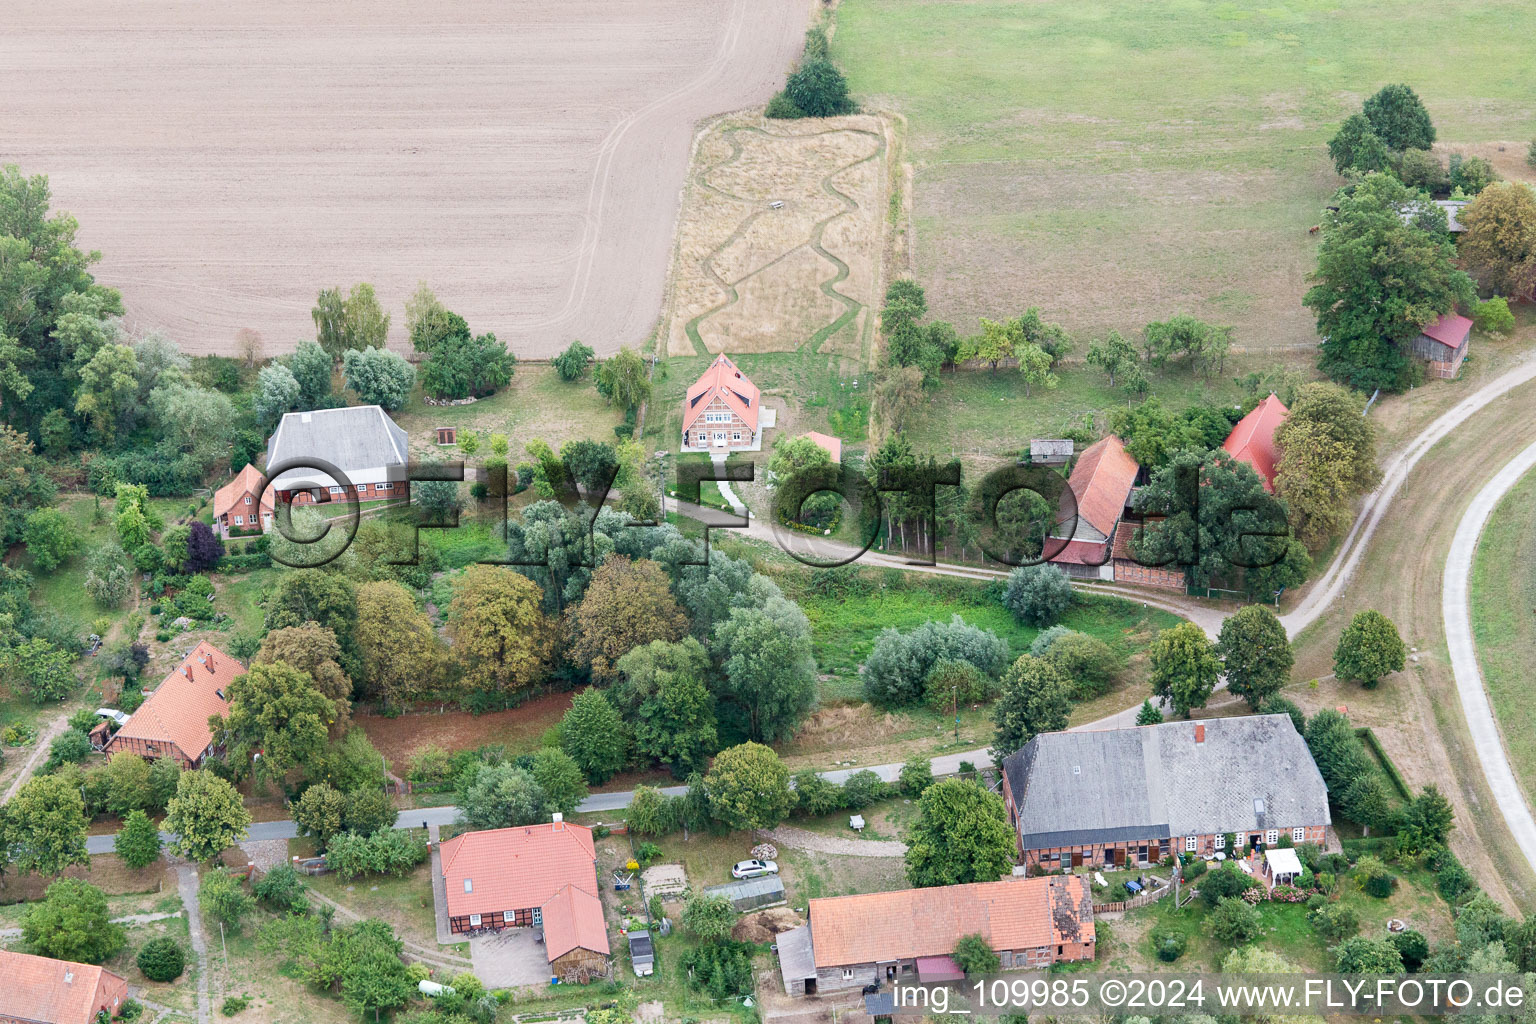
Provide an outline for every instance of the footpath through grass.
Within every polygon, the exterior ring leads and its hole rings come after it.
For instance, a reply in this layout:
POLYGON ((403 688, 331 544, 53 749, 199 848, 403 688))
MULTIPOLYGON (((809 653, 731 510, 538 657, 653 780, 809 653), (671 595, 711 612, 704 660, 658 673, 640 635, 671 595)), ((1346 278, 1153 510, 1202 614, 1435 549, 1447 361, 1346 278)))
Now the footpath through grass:
POLYGON ((1536 659, 1536 553, 1536 472, 1524 477, 1498 504, 1479 541, 1470 588, 1472 629, 1482 675, 1501 729, 1512 766, 1527 793, 1536 792, 1536 732, 1529 725, 1536 717, 1536 690, 1529 685, 1531 666, 1536 659))

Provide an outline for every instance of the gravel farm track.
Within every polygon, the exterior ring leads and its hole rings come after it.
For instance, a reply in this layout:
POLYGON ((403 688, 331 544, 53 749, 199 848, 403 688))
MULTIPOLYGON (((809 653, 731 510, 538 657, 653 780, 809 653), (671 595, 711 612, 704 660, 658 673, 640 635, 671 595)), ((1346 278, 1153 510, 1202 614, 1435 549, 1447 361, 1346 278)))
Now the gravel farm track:
POLYGON ((492 331, 522 357, 550 356, 578 336, 604 355, 647 339, 660 314, 678 206, 696 123, 711 115, 762 104, 782 85, 810 20, 811 0, 649 0, 621 5, 592 0, 534 0, 516 5, 346 0, 323 4, 276 0, 230 5, 168 0, 122 5, 103 0, 22 0, 8 5, 0 43, 1 161, 50 178, 55 206, 79 218, 81 245, 102 251, 97 280, 123 291, 130 330, 161 329, 190 353, 234 353, 239 329, 257 329, 270 356, 313 334, 310 309, 317 289, 368 280, 394 318, 390 344, 404 348, 403 301, 423 279, 477 331, 492 331))

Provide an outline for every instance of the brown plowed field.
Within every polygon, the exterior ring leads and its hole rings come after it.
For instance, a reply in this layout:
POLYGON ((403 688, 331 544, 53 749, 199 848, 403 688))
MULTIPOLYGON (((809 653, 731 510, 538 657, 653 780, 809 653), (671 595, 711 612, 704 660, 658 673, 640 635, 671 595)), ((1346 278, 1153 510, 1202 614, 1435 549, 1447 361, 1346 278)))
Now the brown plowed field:
POLYGON ((477 331, 493 331, 522 356, 548 356, 578 336, 604 354, 644 340, 656 325, 694 125, 705 116, 762 103, 781 85, 808 24, 808 0, 523 0, 519 3, 259 0, 233 5, 181 0, 20 0, 7 4, 0 48, 0 160, 51 178, 56 206, 79 217, 83 245, 103 251, 97 277, 124 292, 130 328, 161 328, 190 353, 234 353, 236 331, 254 327, 271 355, 314 333, 309 311, 318 288, 370 281, 394 319, 392 345, 404 346, 403 301, 422 278, 477 331))

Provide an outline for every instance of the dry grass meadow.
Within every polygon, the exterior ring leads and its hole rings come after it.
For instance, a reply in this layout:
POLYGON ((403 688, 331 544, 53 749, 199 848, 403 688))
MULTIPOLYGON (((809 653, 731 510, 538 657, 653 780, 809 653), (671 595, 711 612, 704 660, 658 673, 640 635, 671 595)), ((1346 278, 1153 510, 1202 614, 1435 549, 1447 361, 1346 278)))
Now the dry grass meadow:
POLYGON ((862 359, 869 353, 874 329, 871 312, 880 286, 889 126, 880 118, 864 115, 822 120, 772 121, 753 115, 736 115, 712 123, 698 137, 679 224, 664 336, 668 355, 691 356, 707 352, 752 353, 802 350, 862 359))
POLYGON ((234 353, 236 331, 254 327, 272 356, 314 333, 309 312, 318 289, 368 280, 394 315, 393 344, 404 345, 402 301, 422 278, 477 331, 493 331, 522 356, 549 356, 579 336, 603 355, 650 337, 660 311, 672 234, 695 121, 767 100, 800 49, 811 0, 648 0, 620 5, 591 0, 537 0, 512 6, 455 0, 431 5, 398 0, 208 4, 187 0, 18 0, 7 5, 0 40, 0 160, 51 178, 56 206, 78 216, 84 246, 102 250, 98 279, 123 291, 131 329, 161 328, 190 353, 234 353))

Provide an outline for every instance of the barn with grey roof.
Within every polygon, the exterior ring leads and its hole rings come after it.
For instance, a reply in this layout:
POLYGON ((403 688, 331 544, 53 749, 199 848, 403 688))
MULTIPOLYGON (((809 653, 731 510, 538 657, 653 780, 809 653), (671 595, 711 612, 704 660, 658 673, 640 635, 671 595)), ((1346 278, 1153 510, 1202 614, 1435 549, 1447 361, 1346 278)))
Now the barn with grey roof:
POLYGON ((409 456, 406 432, 378 405, 371 405, 287 413, 268 442, 266 469, 269 473, 297 460, 293 468, 282 471, 271 483, 279 499, 299 504, 356 497, 359 501, 408 497, 407 466, 409 456), (301 464, 312 460, 333 466, 346 480, 337 479, 319 467, 301 464))
POLYGON ((1286 714, 1165 723, 1125 729, 1042 734, 1003 761, 1003 791, 1023 863, 1051 869, 1070 866, 1148 866, 1175 852, 1234 855, 1278 845, 1284 836, 1294 843, 1323 843, 1331 820, 1325 785, 1305 743, 1286 714))

